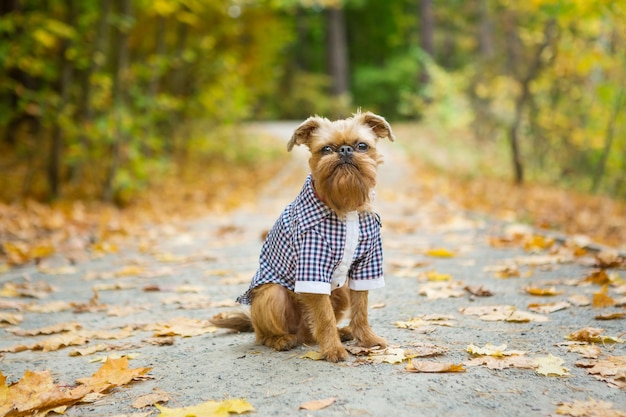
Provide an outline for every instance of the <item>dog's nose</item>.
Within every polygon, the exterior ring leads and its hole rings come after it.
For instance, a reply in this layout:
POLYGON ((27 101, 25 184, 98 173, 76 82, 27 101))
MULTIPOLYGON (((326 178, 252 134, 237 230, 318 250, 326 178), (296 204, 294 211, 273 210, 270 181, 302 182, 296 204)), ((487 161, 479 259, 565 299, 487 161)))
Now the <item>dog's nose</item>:
POLYGON ((354 150, 351 146, 345 145, 340 147, 338 153, 343 157, 348 157, 353 155, 354 150))

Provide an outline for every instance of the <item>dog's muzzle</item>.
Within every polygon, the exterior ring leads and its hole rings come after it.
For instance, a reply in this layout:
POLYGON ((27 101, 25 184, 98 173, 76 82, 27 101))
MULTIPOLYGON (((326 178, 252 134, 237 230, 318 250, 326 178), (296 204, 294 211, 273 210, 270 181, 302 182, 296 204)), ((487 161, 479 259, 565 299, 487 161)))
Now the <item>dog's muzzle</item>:
POLYGON ((338 152, 342 160, 345 161, 350 160, 352 157, 354 152, 354 148, 350 146, 346 145, 344 145, 339 148, 338 152))

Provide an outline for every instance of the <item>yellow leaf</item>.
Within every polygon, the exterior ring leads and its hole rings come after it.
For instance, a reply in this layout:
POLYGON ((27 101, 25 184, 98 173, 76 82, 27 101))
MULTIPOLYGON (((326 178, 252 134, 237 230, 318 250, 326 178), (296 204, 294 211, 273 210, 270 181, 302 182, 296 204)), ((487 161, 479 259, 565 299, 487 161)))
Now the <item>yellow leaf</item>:
POLYGON ((299 409, 304 410, 314 411, 323 409, 328 407, 334 403, 338 399, 335 397, 324 399, 311 401, 300 404, 299 409))
POLYGON ((547 376, 565 376, 569 375, 568 369, 562 366, 564 360, 558 357, 552 356, 554 355, 550 355, 546 357, 535 358, 535 363, 537 366, 536 373, 547 376))
POLYGON ((314 351, 308 351, 303 355, 298 358, 307 359, 318 360, 322 360, 325 358, 324 357, 320 352, 314 351))
POLYGON ((149 330, 155 331, 154 336, 172 336, 179 335, 183 337, 191 337, 217 331, 217 328, 211 324, 208 320, 201 320, 178 317, 163 323, 157 323, 149 327, 149 330))
POLYGON ((425 253, 429 256, 434 257, 450 258, 455 256, 455 253, 451 251, 444 248, 437 248, 429 250, 425 253))
POLYGON ((590 343, 624 343, 624 340, 618 337, 605 336, 601 334, 604 333, 604 329, 598 328, 586 327, 575 332, 570 333, 566 338, 570 340, 579 341, 590 343))
POLYGON ((539 296, 553 296, 558 295, 562 293, 561 291, 557 291, 554 287, 548 288, 529 287, 525 287, 524 290, 528 293, 532 295, 539 296))
POLYGON ((160 414, 156 417, 227 417, 230 413, 241 414, 254 410, 251 404, 242 399, 229 399, 220 402, 214 401, 208 401, 198 405, 180 408, 168 408, 155 403, 155 406, 160 410, 160 414))
POLYGON ((568 308, 572 305, 567 302, 563 301, 561 302, 557 302, 542 304, 536 303, 532 303, 528 305, 528 310, 538 313, 547 314, 568 308))
POLYGON ((132 369, 128 369, 128 357, 122 357, 118 359, 108 358, 98 371, 95 372, 91 377, 78 379, 77 382, 83 385, 91 392, 102 392, 112 388, 130 383, 132 380, 141 378, 145 374, 152 368, 147 367, 132 369))
POLYGON ((453 277, 449 274, 444 274, 438 273, 435 271, 428 271, 427 273, 426 271, 426 276, 429 281, 450 281, 453 277))
POLYGON ((593 299, 592 306, 595 308, 603 308, 613 306, 615 302, 608 294, 608 286, 605 284, 599 292, 593 294, 593 299))
POLYGON ((501 357, 505 356, 518 355, 523 355, 526 353, 522 351, 506 351, 506 344, 496 346, 491 344, 492 343, 487 343, 483 348, 479 347, 472 344, 468 345, 466 349, 467 352, 473 355, 501 357))

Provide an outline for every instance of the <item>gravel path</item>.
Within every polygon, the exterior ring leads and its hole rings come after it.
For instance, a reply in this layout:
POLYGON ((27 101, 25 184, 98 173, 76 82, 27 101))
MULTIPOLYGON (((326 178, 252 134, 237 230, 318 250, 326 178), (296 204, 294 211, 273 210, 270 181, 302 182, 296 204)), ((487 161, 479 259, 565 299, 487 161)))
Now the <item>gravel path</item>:
MULTIPOLYGON (((559 403, 593 400, 611 402, 614 410, 626 411, 626 388, 614 388, 590 374, 576 362, 593 361, 569 350, 565 336, 585 327, 604 328, 605 335, 618 336, 626 331, 623 320, 596 321, 596 315, 624 312, 620 307, 595 308, 571 304, 581 295, 590 298, 602 288, 597 285, 576 285, 595 270, 590 256, 572 258, 566 249, 555 255, 547 250, 525 251, 522 244, 541 246, 541 241, 519 232, 514 239, 501 239, 511 229, 486 219, 469 216, 444 199, 427 197, 412 173, 410 158, 402 153, 402 142, 411 138, 398 138, 398 143, 382 145, 386 161, 381 167, 376 206, 383 220, 387 287, 370 293, 370 322, 377 333, 387 339, 395 352, 444 352, 438 356, 412 359, 423 362, 464 364, 465 373, 407 373, 403 364, 379 363, 381 356, 352 356, 347 363, 335 364, 300 357, 317 347, 301 347, 289 352, 276 352, 254 344, 254 335, 217 331, 191 337, 173 336, 173 344, 162 346, 148 344, 153 334, 150 325, 180 317, 203 320, 234 306, 228 304, 246 289, 256 266, 263 232, 270 228, 283 207, 295 197, 307 173, 307 150, 297 149, 286 157, 284 170, 253 200, 231 214, 213 214, 193 222, 156 227, 145 234, 150 249, 141 251, 138 241, 117 253, 77 264, 66 274, 54 275, 29 265, 0 274, 0 284, 45 281, 58 289, 41 299, 0 297, 0 304, 13 301, 42 306, 53 301, 88 303, 97 285, 101 311, 40 313, 25 311, 19 327, 29 329, 75 321, 90 330, 116 330, 131 325, 132 336, 119 340, 92 340, 89 345, 104 343, 121 349, 89 356, 69 356, 73 346, 49 352, 29 351, 0 354, 0 369, 9 382, 16 382, 27 369, 40 371, 50 369, 56 382, 68 385, 95 372, 102 364, 89 362, 95 355, 134 354, 130 367, 151 367, 150 379, 118 388, 92 403, 72 406, 66 416, 106 416, 138 413, 159 414, 153 406, 140 410, 131 407, 134 399, 159 389, 170 395, 169 408, 194 405, 211 399, 246 398, 258 416, 544 416, 555 415, 559 403), (532 359, 554 356, 562 359, 568 376, 541 375, 536 369, 497 369, 469 365, 468 345, 482 346, 507 344, 506 350, 524 351, 532 359), (469 307, 509 305, 528 313, 528 304, 569 301, 569 307, 526 322, 486 321, 474 315, 463 314, 469 307), (298 410, 301 403, 334 397, 333 404, 320 411, 298 410), (525 287, 554 288, 558 295, 540 297, 527 294, 525 287), (489 290, 493 296, 470 295, 465 286, 489 290), (400 328, 413 318, 412 329, 400 328), (498 279, 497 274, 519 276, 498 279)), ((19 336, 0 328, 0 349, 43 340, 50 336, 19 336)), ((625 343, 601 344, 598 360, 626 356, 625 343)), ((296 124, 276 123, 260 126, 286 142, 296 124)), ((624 298, 624 287, 608 286, 612 299, 624 298)), ((625 277, 624 270, 607 270, 625 277)))

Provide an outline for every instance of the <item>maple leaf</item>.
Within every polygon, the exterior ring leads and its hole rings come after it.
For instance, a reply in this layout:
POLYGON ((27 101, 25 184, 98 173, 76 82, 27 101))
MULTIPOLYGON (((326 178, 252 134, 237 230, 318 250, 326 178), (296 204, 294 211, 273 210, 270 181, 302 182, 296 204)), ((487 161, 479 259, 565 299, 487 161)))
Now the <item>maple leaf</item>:
POLYGON ((591 301, 587 296, 579 294, 576 294, 569 297, 568 296, 568 301, 572 304, 576 306, 587 306, 591 304, 591 301))
POLYGON ((135 399, 131 405, 134 408, 140 409, 149 406, 164 402, 169 402, 170 398, 168 394, 159 390, 155 390, 157 391, 149 394, 143 395, 135 399))
POLYGON ((299 409, 304 410, 314 411, 323 409, 328 407, 334 403, 338 399, 335 397, 325 399, 309 401, 304 403, 300 404, 299 409))
POLYGON ((420 295, 425 295, 429 299, 456 298, 461 297, 465 294, 464 289, 465 285, 462 281, 457 281, 441 282, 435 281, 433 282, 429 282, 420 286, 419 291, 420 295))
POLYGON ((626 412, 613 409, 612 403, 603 401, 597 401, 591 398, 587 401, 575 401, 571 403, 560 403, 556 411, 557 414, 575 417, 626 417, 626 412))
POLYGON ((608 294, 608 285, 603 285, 602 289, 598 292, 593 294, 593 299, 592 306, 595 308, 603 308, 613 306, 615 302, 608 294))
POLYGON ((577 353, 581 355, 585 358, 597 359, 601 355, 602 351, 597 345, 593 344, 583 344, 575 344, 569 345, 569 352, 577 353))
POLYGON ((406 371, 414 373, 449 373, 464 372, 466 371, 463 364, 444 363, 434 362, 419 361, 411 360, 407 364, 405 368, 406 371))
POLYGON ((569 376, 568 369, 562 366, 564 360, 558 357, 551 355, 545 357, 535 358, 534 362, 537 366, 536 373, 547 376, 569 376))
POLYGON ((214 401, 208 401, 198 405, 180 408, 168 408, 155 403, 155 406, 159 409, 160 413, 157 417, 226 417, 230 414, 242 414, 254 410, 253 406, 244 399, 228 399, 220 402, 214 401))
POLYGON ((117 359, 109 358, 106 361, 91 377, 77 379, 77 382, 81 384, 92 392, 103 392, 115 387, 127 384, 133 380, 140 379, 145 379, 144 375, 152 369, 147 367, 128 369, 128 357, 122 357, 117 359))
POLYGON ((597 379, 607 383, 610 386, 623 389, 626 389, 626 356, 609 356, 603 359, 595 361, 580 361, 576 363, 576 366, 586 368, 586 373, 593 375, 597 379))
POLYGON ((603 285, 608 284, 611 282, 607 273, 605 269, 599 269, 601 270, 594 271, 589 275, 582 280, 582 282, 587 282, 592 283, 598 285, 603 285))
POLYGON ((548 321, 548 318, 544 316, 528 312, 516 310, 515 306, 509 305, 494 305, 490 306, 473 306, 459 309, 462 314, 467 315, 474 315, 478 316, 480 320, 489 321, 503 321, 520 323, 527 322, 541 322, 548 321))
POLYGON ((20 328, 16 328, 6 329, 10 332, 18 336, 27 336, 48 335, 58 333, 69 332, 78 330, 83 327, 79 323, 75 322, 70 322, 66 323, 57 323, 57 324, 41 328, 26 330, 20 328))
POLYGON ((393 323, 395 327, 408 329, 413 330, 418 329, 425 326, 434 325, 441 326, 452 327, 456 324, 452 321, 453 317, 448 315, 441 315, 437 316, 429 315, 423 315, 425 316, 416 317, 412 318, 407 321, 397 321, 393 323))

